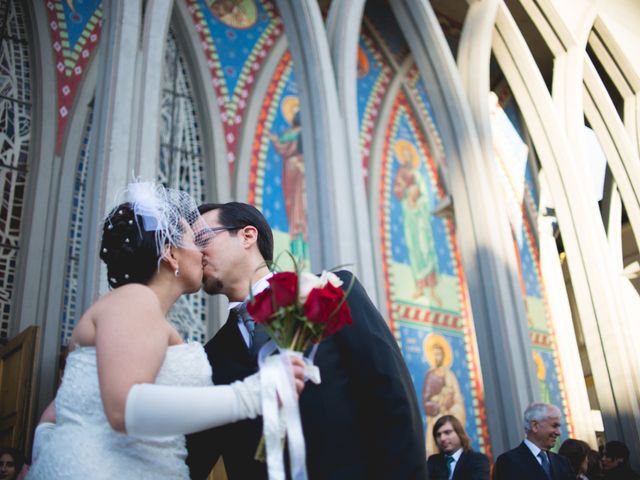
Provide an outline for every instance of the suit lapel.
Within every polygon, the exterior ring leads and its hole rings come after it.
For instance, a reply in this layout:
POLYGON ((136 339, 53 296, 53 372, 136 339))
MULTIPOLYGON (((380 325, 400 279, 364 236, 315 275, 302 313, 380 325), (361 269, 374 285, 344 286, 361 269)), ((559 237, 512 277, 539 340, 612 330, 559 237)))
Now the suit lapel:
POLYGON ((435 474, 436 478, 441 478, 448 479, 447 473, 447 469, 445 455, 442 453, 438 453, 436 459, 437 461, 434 462, 436 468, 434 469, 436 470, 435 474))
POLYGON ((237 325, 237 319, 235 313, 231 312, 226 322, 219 330, 211 341, 205 347, 213 373, 212 377, 215 384, 227 384, 231 382, 245 377, 256 371, 256 367, 255 358, 252 358, 237 325))
POLYGON ((548 478, 544 470, 529 448, 528 448, 523 441, 518 448, 518 453, 524 465, 528 466, 529 470, 531 474, 531 478, 542 479, 548 478))
MULTIPOLYGON (((463 449, 463 451, 457 461, 454 470, 452 478, 452 480, 457 480, 457 476, 462 474, 464 467, 464 463, 466 459, 466 453, 463 449)), ((445 472, 446 470, 446 465, 445 467, 445 472)))
POLYGON ((222 328, 226 330, 225 333, 226 340, 229 342, 227 346, 228 350, 232 352, 237 352, 239 356, 239 359, 247 360, 251 359, 248 348, 238 326, 238 319, 235 311, 231 309, 226 323, 222 328))

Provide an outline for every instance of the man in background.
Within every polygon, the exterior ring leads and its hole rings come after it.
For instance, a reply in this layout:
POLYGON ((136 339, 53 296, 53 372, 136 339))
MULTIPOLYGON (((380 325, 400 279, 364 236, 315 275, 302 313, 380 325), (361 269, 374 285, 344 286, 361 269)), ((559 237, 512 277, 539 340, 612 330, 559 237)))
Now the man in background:
POLYGON ((557 439, 560 435, 561 419, 561 412, 556 406, 544 403, 533 403, 524 411, 524 425, 526 437, 519 446, 499 456, 494 467, 494 480, 575 480, 575 475, 568 460, 550 451, 555 445, 557 439))
POLYGON ((434 425, 432 433, 440 453, 429 456, 428 462, 429 480, 490 480, 490 462, 486 455, 472 450, 470 444, 470 440, 460 421, 453 415, 444 415, 438 419, 434 425))

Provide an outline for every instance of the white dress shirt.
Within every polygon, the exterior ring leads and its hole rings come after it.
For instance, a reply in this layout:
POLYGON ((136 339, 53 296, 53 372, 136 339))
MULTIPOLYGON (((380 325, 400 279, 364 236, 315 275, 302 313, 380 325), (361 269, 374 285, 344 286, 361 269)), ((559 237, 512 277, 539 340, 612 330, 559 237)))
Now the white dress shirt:
POLYGON ((532 442, 525 438, 524 441, 525 444, 530 450, 534 456, 537 462, 542 466, 542 462, 539 456, 538 455, 540 451, 543 451, 539 447, 532 442))
MULTIPOLYGON (((251 289, 253 296, 255 296, 260 293, 264 290, 269 287, 268 279, 273 276, 273 272, 270 272, 258 280, 255 284, 253 284, 251 289)), ((238 327, 247 347, 251 346, 250 345, 250 335, 244 323, 241 318, 238 318, 238 327)), ((230 302, 228 306, 228 310, 230 311, 234 308, 244 302, 230 302)))

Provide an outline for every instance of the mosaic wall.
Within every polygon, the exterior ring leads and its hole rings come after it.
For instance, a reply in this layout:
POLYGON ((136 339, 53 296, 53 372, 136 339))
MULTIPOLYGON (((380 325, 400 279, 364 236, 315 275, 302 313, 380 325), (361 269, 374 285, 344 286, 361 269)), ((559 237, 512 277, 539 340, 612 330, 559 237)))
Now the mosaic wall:
POLYGON ((102 0, 50 0, 46 3, 56 71, 57 91, 57 111, 56 154, 60 154, 63 140, 72 109, 74 99, 83 76, 96 49, 100 37, 102 21, 102 0))
POLYGON ((250 99, 257 76, 263 67, 266 58, 283 31, 283 26, 272 1, 260 0, 243 0, 235 2, 221 2, 213 0, 185 0, 200 38, 202 48, 207 60, 211 82, 225 133, 225 142, 231 180, 233 176, 238 146, 238 141, 243 121, 243 115, 250 99))
POLYGON ((413 379, 422 413, 428 453, 437 451, 430 431, 434 423, 444 414, 453 414, 461 420, 470 436, 474 448, 490 454, 483 390, 475 337, 466 288, 452 219, 436 217, 431 213, 445 196, 439 166, 434 159, 435 155, 442 159, 442 148, 429 101, 415 65, 410 67, 399 92, 393 100, 386 98, 388 84, 408 55, 405 41, 393 19, 367 7, 361 39, 359 64, 368 66, 359 70, 358 93, 361 145, 365 166, 371 162, 369 148, 372 132, 383 129, 384 141, 381 161, 381 178, 369 180, 368 188, 378 191, 380 210, 373 213, 380 236, 387 308, 391 313, 390 326, 399 343, 413 379), (392 100, 392 109, 389 118, 380 117, 381 102, 392 100))
MULTIPOLYGON (((273 229, 276 255, 286 250, 299 258, 308 260, 307 211, 298 96, 292 70, 290 55, 288 50, 279 61, 266 92, 254 92, 254 84, 274 46, 283 34, 283 25, 273 2, 266 0, 245 0, 231 4, 206 0, 187 0, 188 7, 200 36, 202 47, 208 61, 211 82, 225 133, 225 143, 231 181, 234 177, 239 134, 242 129, 243 115, 250 101, 260 104, 260 113, 252 146, 248 202, 261 208, 273 229), (253 98, 253 94, 264 95, 264 98, 253 98), (264 184, 265 177, 269 178, 268 184, 264 184)), ((289 267, 286 257, 281 257, 280 267, 289 267)))
MULTIPOLYGON (((295 257, 308 260, 308 233, 303 148, 299 112, 299 99, 294 79, 290 55, 286 53, 276 69, 272 85, 268 90, 262 105, 261 114, 262 120, 257 127, 252 155, 251 178, 256 180, 250 199, 262 210, 273 229, 276 253, 286 250, 290 251, 295 257)), ((282 264, 287 264, 282 256, 282 264)))
POLYGON ((573 426, 561 370, 551 315, 540 267, 539 246, 536 230, 537 202, 539 197, 532 173, 534 167, 531 163, 533 159, 525 142, 525 132, 521 123, 517 105, 506 86, 490 96, 489 101, 496 164, 514 237, 514 244, 520 263, 519 274, 522 294, 524 299, 530 336, 533 348, 532 355, 539 384, 541 400, 561 407, 564 415, 562 437, 573 436, 573 426))

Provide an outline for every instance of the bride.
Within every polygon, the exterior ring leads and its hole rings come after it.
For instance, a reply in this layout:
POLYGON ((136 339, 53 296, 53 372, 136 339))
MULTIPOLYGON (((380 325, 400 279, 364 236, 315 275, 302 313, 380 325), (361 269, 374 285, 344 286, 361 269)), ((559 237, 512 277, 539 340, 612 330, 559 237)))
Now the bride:
MULTIPOLYGON (((104 221, 100 256, 106 265, 109 284, 113 290, 96 301, 79 320, 70 339, 71 352, 68 357, 62 383, 54 400, 42 417, 55 423, 41 423, 36 430, 33 464, 28 479, 190 478, 186 463, 185 434, 257 416, 261 413, 259 373, 230 385, 212 386, 210 365, 200 343, 183 343, 179 333, 165 320, 169 309, 182 294, 197 292, 202 282, 202 255, 194 240, 194 231, 200 231, 205 226, 193 200, 186 193, 146 182, 129 184, 127 191, 128 201, 117 206, 104 221)), ((298 394, 303 389, 303 362, 291 357, 293 377, 298 394)))

